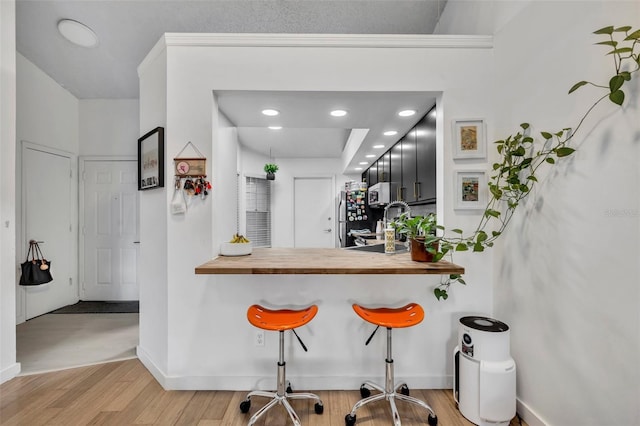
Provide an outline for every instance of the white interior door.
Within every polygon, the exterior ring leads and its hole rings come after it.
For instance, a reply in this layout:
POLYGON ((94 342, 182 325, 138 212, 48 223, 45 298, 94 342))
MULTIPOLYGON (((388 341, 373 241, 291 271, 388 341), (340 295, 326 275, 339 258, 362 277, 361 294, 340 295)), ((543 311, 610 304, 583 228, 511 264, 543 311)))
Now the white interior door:
POLYGON ((75 166, 75 157, 29 143, 22 143, 22 212, 25 242, 23 246, 28 247, 28 241, 32 239, 41 242, 40 246, 46 259, 51 261, 51 273, 54 280, 49 283, 37 286, 22 287, 25 293, 24 297, 25 319, 29 319, 78 301, 77 287, 74 282, 77 259, 73 241, 73 231, 74 211, 76 207, 73 180, 73 170, 75 166))
POLYGON ((335 248, 334 225, 335 200, 332 177, 319 177, 317 178, 294 178, 294 246, 298 248, 308 247, 319 248, 335 248))
POLYGON ((139 294, 137 276, 138 245, 138 213, 137 162, 133 160, 104 160, 82 159, 81 164, 81 228, 80 265, 81 295, 83 300, 138 300, 139 294))

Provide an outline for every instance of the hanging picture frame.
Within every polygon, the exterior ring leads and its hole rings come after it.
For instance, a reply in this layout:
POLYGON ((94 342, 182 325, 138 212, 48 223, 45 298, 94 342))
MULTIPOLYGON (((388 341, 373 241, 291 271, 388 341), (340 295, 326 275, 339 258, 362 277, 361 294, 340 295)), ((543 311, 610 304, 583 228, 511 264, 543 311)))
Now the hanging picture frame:
POLYGON ((158 126, 138 139, 138 190, 146 190, 155 188, 164 187, 164 128, 158 126))
POLYGON ((455 196, 454 209, 475 210, 484 210, 487 203, 487 195, 488 191, 486 175, 485 171, 479 170, 470 170, 468 171, 455 171, 454 183, 455 185, 454 192, 455 196))
POLYGON ((486 159, 486 145, 485 124, 483 119, 466 119, 462 120, 453 120, 453 159, 486 159))

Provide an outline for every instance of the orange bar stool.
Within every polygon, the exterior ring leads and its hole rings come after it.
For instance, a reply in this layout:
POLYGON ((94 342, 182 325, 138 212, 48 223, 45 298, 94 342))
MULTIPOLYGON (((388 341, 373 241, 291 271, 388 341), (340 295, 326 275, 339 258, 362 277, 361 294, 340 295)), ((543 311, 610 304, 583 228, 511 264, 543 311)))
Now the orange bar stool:
POLYGON ((431 407, 422 400, 409 396, 409 389, 406 383, 402 382, 394 385, 394 375, 392 353, 392 329, 410 327, 418 324, 424 319, 424 310, 418 303, 411 303, 399 308, 367 308, 357 304, 352 305, 355 312, 364 320, 377 326, 365 343, 367 346, 380 326, 387 328, 387 346, 385 382, 384 388, 378 385, 368 381, 362 384, 360 391, 362 399, 355 404, 350 413, 345 416, 345 422, 347 426, 353 426, 356 421, 356 410, 369 403, 385 399, 389 401, 395 426, 401 426, 401 420, 395 403, 396 399, 423 407, 429 412, 428 419, 428 424, 432 426, 437 425, 437 417, 431 407), (371 389, 379 391, 376 395, 371 395, 371 389))
POLYGON ((305 325, 314 318, 318 310, 317 305, 312 305, 304 309, 296 310, 283 309, 279 310, 271 310, 258 305, 253 305, 248 308, 247 315, 248 321, 256 327, 266 330, 279 331, 279 360, 277 364, 277 388, 276 392, 250 391, 245 400, 240 403, 240 409, 242 413, 247 413, 251 405, 251 398, 255 396, 270 398, 269 402, 258 410, 249 420, 248 426, 252 425, 271 408, 277 404, 282 404, 296 426, 300 426, 300 420, 288 400, 299 399, 312 399, 316 401, 314 408, 317 414, 323 414, 323 403, 317 395, 310 393, 293 393, 290 384, 286 385, 284 351, 284 330, 291 330, 295 335, 306 353, 307 348, 295 331, 295 328, 305 325))

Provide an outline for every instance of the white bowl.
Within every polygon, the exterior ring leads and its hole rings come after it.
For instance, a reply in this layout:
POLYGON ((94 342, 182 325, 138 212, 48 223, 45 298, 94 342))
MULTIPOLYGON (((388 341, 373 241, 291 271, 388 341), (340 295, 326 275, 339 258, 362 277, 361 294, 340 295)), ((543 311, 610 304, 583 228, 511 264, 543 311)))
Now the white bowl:
POLYGON ((246 243, 237 243, 223 242, 220 246, 220 254, 224 256, 240 256, 247 255, 251 254, 252 250, 252 242, 246 243))

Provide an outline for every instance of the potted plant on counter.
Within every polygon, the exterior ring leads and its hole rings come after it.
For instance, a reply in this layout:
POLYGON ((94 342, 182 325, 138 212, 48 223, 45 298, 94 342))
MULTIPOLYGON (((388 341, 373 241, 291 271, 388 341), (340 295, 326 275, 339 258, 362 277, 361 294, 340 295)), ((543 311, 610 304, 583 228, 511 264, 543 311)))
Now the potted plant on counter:
POLYGON ((406 236, 410 243, 410 247, 411 259, 415 261, 430 262, 438 261, 442 256, 438 254, 438 246, 440 238, 436 236, 437 222, 437 216, 433 212, 423 216, 410 216, 409 212, 404 212, 390 223, 391 227, 394 228, 397 234, 406 236))
POLYGON ((268 179, 266 180, 274 180, 275 178, 275 172, 277 172, 279 168, 276 164, 272 163, 268 163, 264 165, 264 170, 267 174, 266 178, 268 179))

